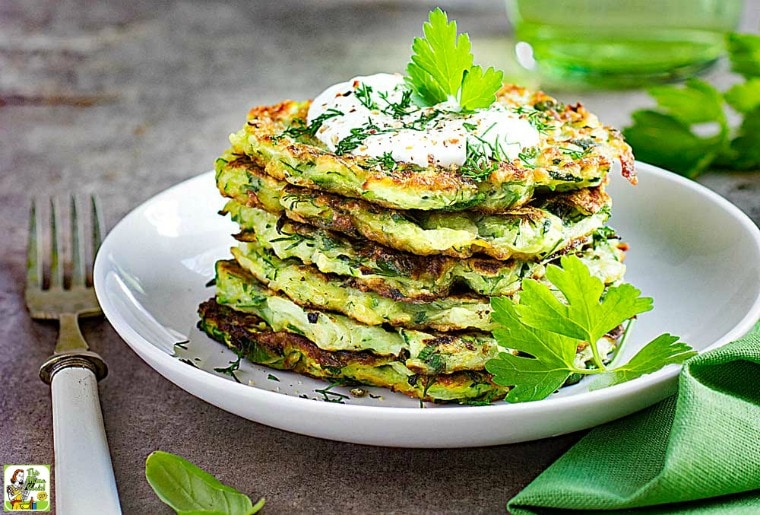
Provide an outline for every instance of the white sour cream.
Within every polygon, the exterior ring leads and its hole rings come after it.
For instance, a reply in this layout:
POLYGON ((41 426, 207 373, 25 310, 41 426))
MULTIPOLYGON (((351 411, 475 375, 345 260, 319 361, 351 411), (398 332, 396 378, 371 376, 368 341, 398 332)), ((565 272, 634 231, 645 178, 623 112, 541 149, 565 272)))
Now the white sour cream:
POLYGON ((419 166, 437 165, 447 167, 453 165, 461 166, 466 162, 468 145, 480 154, 501 159, 515 159, 522 150, 539 145, 539 132, 526 120, 521 118, 507 107, 498 104, 473 112, 461 113, 455 102, 447 102, 423 109, 404 101, 409 94, 402 76, 397 74, 377 74, 371 76, 359 77, 332 86, 315 98, 308 112, 308 124, 321 116, 324 120, 315 134, 331 151, 378 158, 390 154, 395 161, 413 163, 419 166), (407 106, 399 112, 398 106, 407 106))

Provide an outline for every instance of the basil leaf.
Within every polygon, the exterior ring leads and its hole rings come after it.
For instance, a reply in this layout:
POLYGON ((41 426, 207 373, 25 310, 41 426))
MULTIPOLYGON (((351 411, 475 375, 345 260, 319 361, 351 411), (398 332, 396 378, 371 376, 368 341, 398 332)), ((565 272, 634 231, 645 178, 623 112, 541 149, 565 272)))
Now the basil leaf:
POLYGON ((161 500, 175 510, 178 515, 192 515, 196 514, 213 515, 250 515, 258 512, 264 503, 263 497, 254 506, 248 496, 229 486, 223 484, 215 477, 180 456, 162 451, 155 451, 149 455, 146 461, 146 479, 161 500))

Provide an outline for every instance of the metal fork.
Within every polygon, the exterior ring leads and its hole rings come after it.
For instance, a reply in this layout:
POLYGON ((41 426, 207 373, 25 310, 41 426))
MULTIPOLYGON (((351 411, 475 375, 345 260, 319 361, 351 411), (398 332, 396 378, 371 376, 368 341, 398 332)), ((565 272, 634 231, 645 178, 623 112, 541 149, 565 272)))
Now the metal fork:
POLYGON ((76 198, 72 196, 69 203, 68 230, 59 215, 54 200, 50 200, 48 230, 37 220, 42 217, 33 201, 30 214, 25 296, 27 308, 33 319, 59 320, 59 334, 54 353, 40 368, 41 379, 51 385, 55 455, 56 511, 61 514, 120 514, 121 510, 98 397, 97 382, 107 374, 106 364, 98 354, 91 352, 79 328, 79 318, 102 315, 92 284, 91 275, 92 262, 102 239, 102 224, 94 197, 90 198, 90 236, 82 228, 85 224, 78 214, 76 198))

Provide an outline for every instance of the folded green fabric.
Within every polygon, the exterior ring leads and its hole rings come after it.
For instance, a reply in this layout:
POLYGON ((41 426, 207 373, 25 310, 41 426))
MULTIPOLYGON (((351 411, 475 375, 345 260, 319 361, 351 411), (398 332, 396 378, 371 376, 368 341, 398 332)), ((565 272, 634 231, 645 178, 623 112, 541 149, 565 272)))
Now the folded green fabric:
POLYGON ((594 429, 508 503, 507 508, 515 515, 539 513, 565 513, 570 511, 619 510, 647 513, 760 513, 760 321, 750 333, 735 342, 692 358, 685 363, 680 375, 677 395, 641 412, 594 429))

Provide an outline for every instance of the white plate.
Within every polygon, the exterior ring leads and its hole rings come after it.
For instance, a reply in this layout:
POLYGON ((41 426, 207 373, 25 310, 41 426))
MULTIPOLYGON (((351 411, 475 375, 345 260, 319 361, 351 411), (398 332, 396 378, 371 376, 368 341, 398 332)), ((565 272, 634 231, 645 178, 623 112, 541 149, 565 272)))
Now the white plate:
MULTIPOLYGON (((213 288, 204 285, 212 278, 214 260, 228 256, 236 226, 216 213, 224 203, 216 190, 212 173, 205 173, 159 194, 126 216, 108 235, 95 262, 95 286, 103 311, 118 333, 152 368, 188 392, 221 408, 260 423, 303 434, 355 443, 409 447, 459 447, 494 445, 537 439, 588 428, 646 407, 674 392, 678 367, 671 366, 650 375, 606 389, 590 392, 581 384, 565 389, 545 400, 521 404, 496 403, 488 406, 456 406, 424 404, 383 389, 370 389, 371 396, 342 398, 332 392, 350 395, 346 389, 300 376, 245 363, 236 374, 241 384, 228 375, 213 371, 234 361, 235 354, 195 329, 197 304, 213 295, 213 288), (174 343, 189 339, 182 347, 174 343)), ((640 182, 635 188, 616 176, 608 189, 614 200, 612 225, 629 244, 627 280, 655 299, 655 311, 640 316, 627 345, 629 353, 664 331, 674 333, 700 351, 722 345, 746 333, 760 316, 760 230, 747 216, 720 196, 693 182, 645 164, 637 164, 640 182)))

